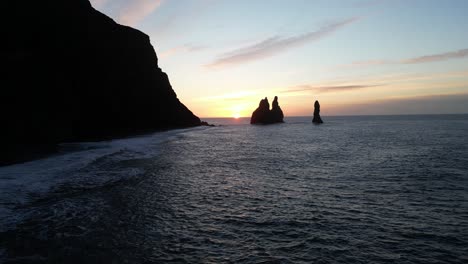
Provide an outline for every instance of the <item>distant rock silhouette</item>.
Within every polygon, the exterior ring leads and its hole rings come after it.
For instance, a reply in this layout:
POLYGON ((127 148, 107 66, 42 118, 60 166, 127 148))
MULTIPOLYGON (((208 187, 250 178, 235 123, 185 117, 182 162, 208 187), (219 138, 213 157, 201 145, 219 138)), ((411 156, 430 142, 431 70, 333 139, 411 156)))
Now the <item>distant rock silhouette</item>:
POLYGON ((319 124, 323 123, 323 122, 320 116, 320 105, 318 101, 316 100, 314 104, 314 109, 313 118, 312 122, 315 124, 319 124))
POLYGON ((48 0, 46 1, 7 1, 3 5, 5 11, 2 17, 3 24, 1 58, 2 67, 0 105, 0 122, 2 127, 0 137, 0 164, 27 159, 29 153, 42 149, 49 149, 57 143, 68 141, 96 140, 123 136, 152 130, 200 125, 200 120, 178 100, 170 84, 168 77, 158 66, 158 59, 147 35, 135 29, 117 24, 110 18, 92 8, 89 0, 48 0))
POLYGON ((201 121, 200 125, 203 126, 215 127, 215 125, 213 124, 209 124, 209 123, 205 121, 201 121))
POLYGON ((279 106, 278 99, 276 95, 272 104, 272 108, 270 111, 270 106, 267 97, 266 97, 260 101, 259 106, 253 113, 251 119, 250 123, 253 124, 265 124, 282 123, 284 118, 283 112, 279 106))

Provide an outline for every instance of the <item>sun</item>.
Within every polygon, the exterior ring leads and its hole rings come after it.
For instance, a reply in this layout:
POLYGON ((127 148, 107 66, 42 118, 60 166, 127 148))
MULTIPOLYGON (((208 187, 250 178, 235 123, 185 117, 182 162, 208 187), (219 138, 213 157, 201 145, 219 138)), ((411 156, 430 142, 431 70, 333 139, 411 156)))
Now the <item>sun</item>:
POLYGON ((239 105, 233 105, 229 107, 231 114, 232 118, 237 119, 238 119, 243 116, 245 108, 246 108, 245 105, 241 104, 237 104, 239 105))

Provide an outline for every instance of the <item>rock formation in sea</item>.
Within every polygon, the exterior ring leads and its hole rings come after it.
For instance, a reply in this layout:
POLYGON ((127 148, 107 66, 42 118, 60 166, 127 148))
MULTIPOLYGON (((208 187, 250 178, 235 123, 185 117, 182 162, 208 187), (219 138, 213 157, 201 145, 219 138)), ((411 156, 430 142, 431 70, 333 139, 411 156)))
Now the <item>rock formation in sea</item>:
POLYGON ((270 112, 271 117, 274 123, 275 122, 284 122, 283 119, 284 119, 284 115, 279 105, 277 96, 275 96, 275 97, 272 104, 272 108, 270 112))
POLYGON ((323 122, 320 116, 320 105, 318 101, 316 100, 314 104, 314 109, 313 118, 312 122, 315 124, 319 124, 323 123, 323 122))
POLYGON ((45 1, 8 1, 2 5, 2 43, 1 53, 2 72, 0 80, 1 92, 0 99, 1 125, 0 144, 2 148, 0 152, 0 164, 26 158, 30 153, 44 148, 48 149, 60 142, 71 141, 96 140, 124 136, 153 130, 200 125, 200 119, 179 101, 170 84, 168 76, 158 67, 158 59, 147 35, 133 28, 117 24, 110 18, 94 9, 88 0, 49 0, 45 1))
POLYGON ((253 113, 251 119, 250 123, 253 124, 267 124, 280 123, 284 122, 283 120, 284 116, 282 111, 279 105, 277 96, 276 95, 272 104, 272 108, 270 111, 270 106, 267 97, 266 97, 260 101, 259 106, 253 113))

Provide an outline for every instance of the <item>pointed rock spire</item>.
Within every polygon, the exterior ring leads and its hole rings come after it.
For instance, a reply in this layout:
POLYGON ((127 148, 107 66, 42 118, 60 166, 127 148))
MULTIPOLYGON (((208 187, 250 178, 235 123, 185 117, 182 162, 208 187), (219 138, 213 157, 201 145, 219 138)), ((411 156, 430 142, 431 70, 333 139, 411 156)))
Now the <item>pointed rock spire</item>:
POLYGON ((278 98, 276 95, 272 104, 272 108, 270 111, 270 106, 267 97, 266 97, 260 101, 259 106, 253 113, 251 119, 251 124, 266 124, 279 123, 283 122, 284 115, 280 107, 279 108, 278 98))
POLYGON ((323 122, 320 116, 320 105, 318 101, 316 100, 314 104, 314 111, 313 118, 312 122, 315 124, 319 124, 323 123, 323 122))

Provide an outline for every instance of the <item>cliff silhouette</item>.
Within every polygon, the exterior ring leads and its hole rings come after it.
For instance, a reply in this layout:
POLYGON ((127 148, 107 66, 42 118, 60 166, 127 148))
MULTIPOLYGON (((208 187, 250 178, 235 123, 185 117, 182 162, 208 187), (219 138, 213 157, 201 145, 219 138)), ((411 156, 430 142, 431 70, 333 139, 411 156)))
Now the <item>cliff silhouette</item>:
POLYGON ((31 154, 53 149, 57 143, 69 141, 97 140, 125 136, 152 130, 194 126, 200 125, 200 119, 179 101, 170 84, 168 77, 158 66, 158 59, 147 35, 133 28, 117 24, 110 18, 94 9, 88 0, 47 0, 45 1, 8 1, 3 4, 1 62, 4 70, 0 79, 1 87, 0 105, 1 117, 1 145, 0 164, 28 159, 31 154))
POLYGON ((270 111, 270 106, 267 97, 266 97, 260 101, 259 106, 252 114, 250 123, 253 124, 265 124, 282 123, 284 118, 284 115, 279 105, 277 96, 275 96, 274 100, 272 103, 272 108, 270 111))

